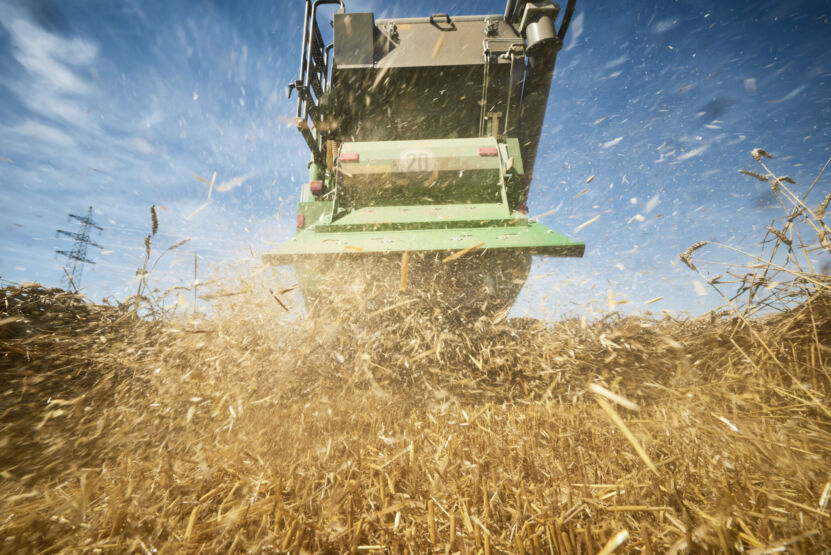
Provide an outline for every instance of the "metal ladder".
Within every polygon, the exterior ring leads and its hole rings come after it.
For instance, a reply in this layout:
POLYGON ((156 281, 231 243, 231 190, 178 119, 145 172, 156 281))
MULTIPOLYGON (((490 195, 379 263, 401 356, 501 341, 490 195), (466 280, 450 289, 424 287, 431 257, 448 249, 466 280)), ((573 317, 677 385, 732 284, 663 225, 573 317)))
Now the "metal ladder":
POLYGON ((344 11, 345 6, 342 0, 315 0, 313 4, 310 0, 306 0, 305 5, 299 79, 288 85, 288 95, 290 99, 292 91, 296 89, 298 93, 298 99, 295 123, 311 151, 316 163, 322 163, 325 156, 319 134, 312 131, 312 127, 321 122, 323 118, 320 102, 324 94, 328 89, 330 53, 333 45, 326 46, 316 20, 318 5, 339 4, 344 11))

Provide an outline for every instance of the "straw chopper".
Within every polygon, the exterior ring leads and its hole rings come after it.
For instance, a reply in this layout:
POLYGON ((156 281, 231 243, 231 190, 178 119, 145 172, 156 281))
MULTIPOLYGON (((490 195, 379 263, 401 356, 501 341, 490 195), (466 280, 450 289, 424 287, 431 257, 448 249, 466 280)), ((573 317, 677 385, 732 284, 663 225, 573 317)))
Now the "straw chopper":
POLYGON ((373 13, 349 13, 339 0, 305 0, 299 79, 289 85, 289 94, 297 93, 296 125, 311 152, 308 181, 302 185, 295 237, 263 256, 266 264, 293 264, 308 310, 344 302, 350 295, 368 309, 395 305, 421 295, 451 310, 482 315, 509 310, 528 276, 532 256, 582 257, 584 246, 528 218, 526 206, 556 59, 569 26, 576 0, 569 0, 564 11, 550 1, 509 0, 502 15, 454 16, 444 13, 418 18, 376 20, 373 13), (331 20, 333 40, 327 45, 318 23, 321 5, 339 4, 331 20))

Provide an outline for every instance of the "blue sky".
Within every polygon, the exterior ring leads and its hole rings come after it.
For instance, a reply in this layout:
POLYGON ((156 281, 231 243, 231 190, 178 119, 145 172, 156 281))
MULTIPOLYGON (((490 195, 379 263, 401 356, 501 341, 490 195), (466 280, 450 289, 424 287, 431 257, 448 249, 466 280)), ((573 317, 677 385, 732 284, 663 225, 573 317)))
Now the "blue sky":
MULTIPOLYGON (((296 78, 303 1, 221 2, 98 1, 58 2, 39 0, 0 3, 0 275, 4 280, 58 285, 64 261, 53 254, 72 243, 55 237, 55 228, 75 230, 66 215, 92 206, 104 232, 93 236, 105 249, 89 253, 99 264, 85 269, 83 289, 91 298, 124 297, 134 291, 133 276, 143 257, 151 203, 159 206, 160 226, 157 249, 191 237, 185 246, 166 255, 153 277, 161 288, 191 283, 193 252, 198 251, 204 280, 211 269, 257 268, 260 253, 292 236, 299 183, 305 178, 306 147, 291 123, 295 103, 286 99, 285 84, 296 78), (216 187, 206 207, 207 187, 193 176, 210 180, 216 171, 216 187)), ((584 259, 537 259, 515 313, 550 316, 585 305, 605 309, 610 288, 623 309, 704 312, 721 300, 701 285, 699 277, 677 262, 677 254, 698 240, 717 240, 756 251, 765 227, 778 212, 765 185, 736 173, 739 168, 755 169, 748 152, 760 146, 775 154, 774 166, 806 188, 831 153, 831 26, 831 1, 709 2, 634 2, 580 1, 555 74, 529 206, 532 215, 555 211, 541 220, 553 228, 588 244, 584 259), (647 307, 644 302, 660 295, 665 299, 647 307), (595 223, 574 230, 597 215, 595 223)), ((502 13, 504 2, 363 1, 346 3, 348 11, 374 11, 377 16, 420 17, 432 13, 502 13)), ((827 179, 818 185, 814 202, 830 190, 827 179)))

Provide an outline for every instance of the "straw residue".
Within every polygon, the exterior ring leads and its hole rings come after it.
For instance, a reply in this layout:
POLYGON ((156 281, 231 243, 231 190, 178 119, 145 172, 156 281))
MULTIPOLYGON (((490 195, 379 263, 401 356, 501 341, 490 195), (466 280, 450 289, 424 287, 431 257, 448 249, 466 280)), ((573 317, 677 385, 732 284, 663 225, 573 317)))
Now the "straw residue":
POLYGON ((615 316, 587 325, 569 319, 552 325, 512 320, 479 330, 441 328, 424 321, 409 329, 395 310, 374 316, 384 322, 356 337, 334 322, 288 321, 268 290, 220 298, 213 319, 145 322, 127 308, 93 305, 72 294, 30 286, 3 289, 0 304, 3 395, 0 528, 4 549, 73 548, 132 550, 172 549, 324 551, 405 550, 414 553, 446 548, 500 551, 598 551, 625 528, 630 536, 626 548, 664 551, 688 541, 703 549, 751 549, 788 543, 809 552, 830 541, 827 505, 827 461, 831 455, 831 422, 817 403, 828 404, 831 298, 816 298, 789 313, 751 323, 769 342, 784 370, 733 319, 653 320, 615 316), (616 396, 640 407, 626 422, 605 400, 616 396), (587 378, 600 386, 583 395, 587 378))

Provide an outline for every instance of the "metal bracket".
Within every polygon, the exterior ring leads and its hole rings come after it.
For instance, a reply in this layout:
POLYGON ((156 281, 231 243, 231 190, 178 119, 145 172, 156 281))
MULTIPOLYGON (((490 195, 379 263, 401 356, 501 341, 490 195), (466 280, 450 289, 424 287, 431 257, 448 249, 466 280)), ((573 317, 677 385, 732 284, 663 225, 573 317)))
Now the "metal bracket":
POLYGON ((287 98, 291 98, 292 92, 294 89, 298 90, 298 94, 301 94, 300 90, 304 90, 304 86, 303 81, 299 80, 295 80, 294 82, 289 83, 287 93, 287 98))
POLYGON ((391 40, 398 40, 399 35, 396 24, 393 22, 386 22, 383 26, 384 31, 391 40))
POLYGON ((548 15, 551 17, 552 21, 555 20, 559 12, 559 4, 552 4, 540 6, 528 2, 525 6, 519 29, 519 33, 524 33, 528 24, 532 23, 533 18, 540 15, 548 15))
POLYGON ((499 24, 499 20, 490 17, 486 17, 484 21, 484 34, 487 36, 492 36, 497 34, 499 24))
POLYGON ((497 38, 487 38, 483 39, 483 54, 487 57, 497 57, 508 60, 511 52, 518 56, 524 56, 524 45, 521 39, 506 37, 497 38), (508 45, 508 48, 499 48, 499 45, 508 45), (494 45, 493 49, 490 45, 494 45))

